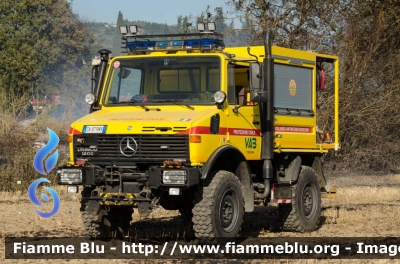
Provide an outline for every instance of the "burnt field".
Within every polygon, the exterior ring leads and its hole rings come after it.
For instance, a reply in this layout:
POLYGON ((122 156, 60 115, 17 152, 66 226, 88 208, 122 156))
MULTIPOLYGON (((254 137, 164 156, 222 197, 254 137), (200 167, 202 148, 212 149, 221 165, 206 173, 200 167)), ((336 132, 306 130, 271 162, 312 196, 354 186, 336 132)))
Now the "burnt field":
MULTIPOLYGON (((330 185, 337 190, 337 198, 332 199, 322 198, 322 210, 319 228, 313 232, 304 234, 281 231, 281 223, 275 207, 256 206, 256 210, 252 213, 246 213, 242 228, 242 236, 255 237, 400 237, 400 200, 399 195, 400 175, 373 176, 353 175, 336 172, 330 175, 330 185)), ((85 233, 80 214, 80 194, 67 194, 64 187, 54 187, 61 196, 61 208, 56 215, 48 219, 40 218, 34 211, 35 207, 31 203, 26 193, 2 193, 0 200, 2 207, 0 221, 0 232, 1 242, 0 247, 2 262, 9 263, 20 263, 20 260, 4 260, 4 237, 32 237, 36 236, 61 237, 84 237, 85 233)), ((167 211, 161 208, 157 208, 146 218, 141 219, 137 212, 134 212, 130 230, 130 237, 143 237, 163 239, 169 237, 175 240, 185 240, 189 226, 179 215, 179 211, 167 211)), ((361 262, 368 263, 372 260, 326 260, 326 263, 361 262)), ((102 263, 104 260, 69 260, 68 263, 102 263)), ((290 262, 307 263, 322 262, 318 260, 284 260, 284 263, 290 262)), ((252 260, 248 263, 282 263, 275 260, 252 260)), ((52 260, 23 260, 24 263, 48 262, 52 260)), ((397 263, 397 260, 376 260, 375 263, 397 263)), ((126 263, 130 260, 110 260, 116 263, 126 263)), ((158 263, 172 262, 159 260, 158 263)), ((103 262, 109 263, 110 259, 103 262)))

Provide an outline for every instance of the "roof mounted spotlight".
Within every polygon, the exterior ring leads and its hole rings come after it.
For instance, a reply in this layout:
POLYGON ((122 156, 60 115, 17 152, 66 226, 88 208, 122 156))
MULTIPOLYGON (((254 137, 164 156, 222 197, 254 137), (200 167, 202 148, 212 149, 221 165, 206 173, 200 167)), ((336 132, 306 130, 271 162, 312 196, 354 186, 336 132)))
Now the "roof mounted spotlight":
POLYGON ((121 26, 120 27, 120 31, 122 35, 126 35, 128 32, 128 27, 125 25, 121 26))
POLYGON ((205 31, 205 24, 201 22, 199 22, 198 24, 197 22, 197 27, 198 31, 202 32, 205 31))
POLYGON ((134 34, 134 35, 138 33, 138 29, 137 25, 131 25, 129 26, 130 32, 130 33, 134 34))
POLYGON ((216 27, 215 22, 208 22, 208 29, 211 33, 212 32, 216 31, 216 27))

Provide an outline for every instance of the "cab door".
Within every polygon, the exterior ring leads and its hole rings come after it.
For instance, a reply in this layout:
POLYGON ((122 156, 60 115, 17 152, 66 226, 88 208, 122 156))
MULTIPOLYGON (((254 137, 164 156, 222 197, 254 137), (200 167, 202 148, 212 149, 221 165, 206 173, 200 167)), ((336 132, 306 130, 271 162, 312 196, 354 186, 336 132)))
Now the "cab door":
POLYGON ((247 74, 248 74, 248 67, 230 64, 228 66, 228 125, 228 135, 229 143, 239 149, 245 156, 247 160, 260 160, 261 150, 260 119, 259 108, 257 105, 253 105, 248 101, 249 85, 247 74))

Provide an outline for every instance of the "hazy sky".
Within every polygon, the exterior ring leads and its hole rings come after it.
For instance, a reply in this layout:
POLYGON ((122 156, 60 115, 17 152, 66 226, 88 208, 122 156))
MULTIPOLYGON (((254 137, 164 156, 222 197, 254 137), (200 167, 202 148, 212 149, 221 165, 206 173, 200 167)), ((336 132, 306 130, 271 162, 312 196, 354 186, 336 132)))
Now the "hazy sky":
MULTIPOLYGON (((98 22, 116 23, 119 11, 121 11, 124 18, 131 21, 138 20, 151 22, 164 23, 171 25, 176 24, 178 15, 191 15, 196 16, 205 11, 208 5, 210 6, 210 10, 214 15, 214 9, 221 6, 224 8, 224 12, 231 11, 231 7, 225 5, 226 0, 69 0, 72 4, 72 9, 74 13, 78 14, 81 19, 89 21, 98 22)), ((236 21, 235 26, 238 24, 236 21)))

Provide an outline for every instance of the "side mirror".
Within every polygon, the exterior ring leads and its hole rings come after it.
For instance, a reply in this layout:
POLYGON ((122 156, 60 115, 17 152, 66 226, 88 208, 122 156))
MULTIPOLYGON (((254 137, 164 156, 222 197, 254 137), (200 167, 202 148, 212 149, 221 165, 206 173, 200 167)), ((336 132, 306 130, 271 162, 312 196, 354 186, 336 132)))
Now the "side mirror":
POLYGON ((264 82, 262 78, 263 66, 261 63, 250 63, 249 73, 250 81, 250 101, 253 102, 267 102, 267 91, 264 90, 263 87, 264 82))
POLYGON ((119 77, 123 79, 126 79, 128 77, 131 72, 131 71, 124 68, 121 68, 120 72, 118 74, 119 77))
POLYGON ((250 80, 250 90, 255 90, 262 89, 263 84, 262 79, 262 64, 256 63, 250 63, 250 70, 249 74, 250 80))

